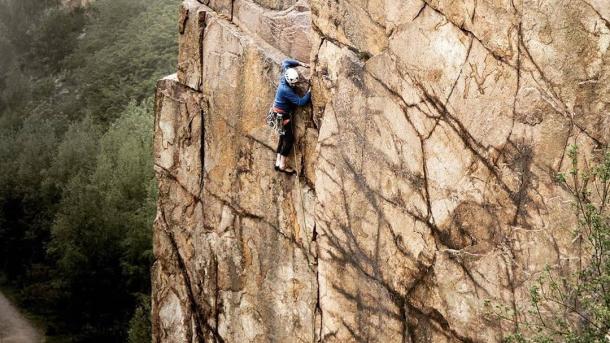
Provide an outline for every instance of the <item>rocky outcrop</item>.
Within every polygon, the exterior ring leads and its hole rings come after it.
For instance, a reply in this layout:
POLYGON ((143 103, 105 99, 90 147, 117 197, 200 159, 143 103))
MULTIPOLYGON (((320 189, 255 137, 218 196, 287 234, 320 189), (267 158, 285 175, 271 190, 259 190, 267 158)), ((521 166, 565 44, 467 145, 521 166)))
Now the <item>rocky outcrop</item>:
POLYGON ((186 0, 179 11, 180 53, 177 74, 158 82, 156 105, 155 148, 159 195, 154 244, 156 260, 153 269, 153 339, 161 342, 496 342, 511 330, 511 323, 484 316, 486 299, 516 309, 528 295, 528 286, 547 264, 569 268, 576 253, 569 230, 574 221, 566 195, 553 181, 555 172, 565 167, 565 146, 577 142, 588 150, 607 144, 610 85, 610 7, 603 1, 406 1, 186 0), (297 114, 297 144, 293 160, 299 176, 278 175, 273 169, 275 137, 263 122, 280 75, 279 63, 287 56, 309 61, 314 104, 297 114))

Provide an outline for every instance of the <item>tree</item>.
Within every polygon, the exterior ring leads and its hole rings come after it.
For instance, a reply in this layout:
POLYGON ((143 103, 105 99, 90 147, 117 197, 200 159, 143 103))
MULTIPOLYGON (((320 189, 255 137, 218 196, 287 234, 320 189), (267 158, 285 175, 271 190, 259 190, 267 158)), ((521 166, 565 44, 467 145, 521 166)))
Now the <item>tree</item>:
POLYGON ((28 51, 29 68, 36 71, 38 75, 43 75, 56 73, 62 70, 64 59, 71 54, 76 47, 78 43, 77 37, 81 34, 85 23, 85 15, 83 9, 71 10, 60 7, 55 7, 47 10, 41 15, 36 25, 36 30, 32 30, 30 34, 31 40, 28 51))
POLYGON ((92 19, 87 26, 85 37, 70 61, 76 69, 75 75, 86 110, 96 114, 100 120, 109 123, 116 119, 126 105, 133 100, 139 102, 150 96, 158 79, 175 69, 177 40, 174 30, 175 20, 179 1, 113 0, 115 1, 102 0, 94 3, 92 19))
MULTIPOLYGON (((131 103, 119 118, 99 140, 99 150, 93 168, 87 173, 87 168, 81 167, 78 172, 70 171, 63 173, 73 176, 65 187, 53 227, 49 253, 58 261, 58 282, 62 295, 60 303, 65 310, 62 315, 70 325, 67 330, 79 335, 77 340, 91 342, 114 340, 127 337, 127 326, 137 304, 140 312, 135 315, 141 317, 145 309, 138 298, 150 291, 149 271, 152 261, 152 224, 155 200, 152 158, 152 101, 148 100, 141 104, 131 103)), ((71 152, 63 155, 73 156, 71 152)))
POLYGON ((151 306, 150 302, 151 302, 150 296, 145 295, 141 295, 139 300, 139 304, 135 311, 133 316, 130 321, 129 328, 128 343, 146 343, 150 342, 151 332, 151 322, 150 318, 151 306))
POLYGON ((179 0, 97 0, 84 11, 71 11, 61 8, 58 0, 0 0, 0 84, 0 247, 0 282, 16 289, 20 305, 45 318, 49 334, 79 342, 140 341, 147 335, 148 300, 143 300, 150 291, 150 267, 152 260, 152 223, 155 213, 156 189, 153 176, 152 149, 153 101, 149 99, 157 79, 174 71, 177 56, 176 19, 179 0))

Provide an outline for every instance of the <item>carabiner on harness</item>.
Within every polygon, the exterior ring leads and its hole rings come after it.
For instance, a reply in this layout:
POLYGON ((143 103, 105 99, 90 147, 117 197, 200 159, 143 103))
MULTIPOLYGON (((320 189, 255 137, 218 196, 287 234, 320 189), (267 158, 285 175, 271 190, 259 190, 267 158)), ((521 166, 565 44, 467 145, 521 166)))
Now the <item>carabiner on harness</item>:
POLYGON ((270 109, 267 116, 266 121, 268 126, 278 133, 280 135, 284 135, 285 131, 283 123, 284 115, 281 113, 276 112, 272 109, 270 109))

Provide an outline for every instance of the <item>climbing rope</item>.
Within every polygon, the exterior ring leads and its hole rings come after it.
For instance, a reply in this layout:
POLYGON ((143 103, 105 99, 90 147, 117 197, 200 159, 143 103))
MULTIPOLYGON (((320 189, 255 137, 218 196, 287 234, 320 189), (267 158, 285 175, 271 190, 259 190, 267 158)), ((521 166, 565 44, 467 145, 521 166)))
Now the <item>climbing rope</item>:
MULTIPOLYGON (((297 161, 303 161, 298 155, 299 147, 295 147, 295 151, 294 155, 295 161, 294 165, 297 173, 296 177, 297 181, 297 185, 299 194, 301 211, 302 215, 302 231, 307 232, 306 216, 304 202, 303 194, 300 180, 301 176, 302 165, 300 162, 297 167, 297 161)), ((311 250, 311 242, 307 246, 309 251, 305 252, 307 261, 311 265, 309 266, 317 264, 312 262, 309 257, 311 250)), ((298 213, 297 216, 298 218, 298 213)), ((313 236, 313 231, 312 234, 313 236)))

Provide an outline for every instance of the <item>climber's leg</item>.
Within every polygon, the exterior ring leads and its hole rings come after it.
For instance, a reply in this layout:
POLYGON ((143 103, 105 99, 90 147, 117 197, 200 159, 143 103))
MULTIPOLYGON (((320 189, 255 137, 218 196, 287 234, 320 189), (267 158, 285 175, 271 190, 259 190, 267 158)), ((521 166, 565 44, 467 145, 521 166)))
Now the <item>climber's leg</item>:
POLYGON ((275 170, 279 170, 280 165, 281 153, 283 148, 284 142, 284 135, 279 135, 278 145, 276 151, 277 155, 276 157, 275 170))
POLYGON ((292 168, 288 166, 287 166, 286 162, 287 158, 286 156, 281 156, 280 158, 280 162, 279 171, 289 174, 294 174, 296 171, 292 168))
POLYGON ((276 151, 278 155, 280 155, 282 151, 284 143, 284 135, 279 135, 278 145, 276 151))
POLYGON ((294 142, 294 138, 292 120, 290 119, 287 124, 284 125, 284 130, 285 132, 283 136, 283 143, 281 149, 279 153, 283 156, 287 156, 290 154, 293 147, 294 142))
POLYGON ((292 120, 289 120, 284 126, 284 133, 281 137, 282 143, 279 149, 280 158, 279 169, 281 171, 292 175, 295 171, 291 168, 286 166, 286 162, 287 158, 291 151, 294 143, 294 137, 293 133, 292 120))

